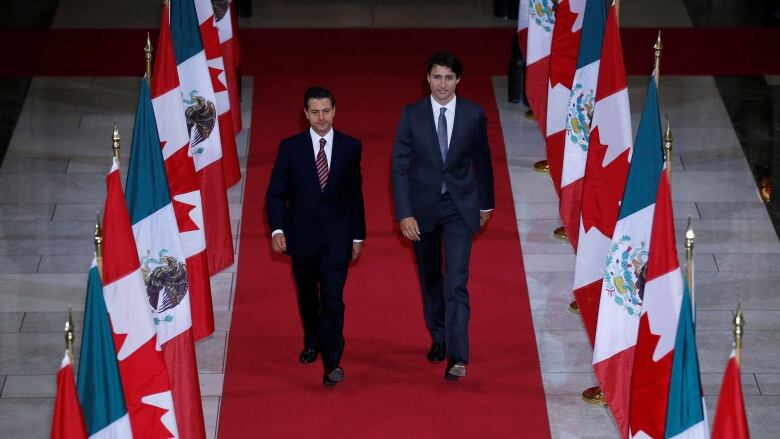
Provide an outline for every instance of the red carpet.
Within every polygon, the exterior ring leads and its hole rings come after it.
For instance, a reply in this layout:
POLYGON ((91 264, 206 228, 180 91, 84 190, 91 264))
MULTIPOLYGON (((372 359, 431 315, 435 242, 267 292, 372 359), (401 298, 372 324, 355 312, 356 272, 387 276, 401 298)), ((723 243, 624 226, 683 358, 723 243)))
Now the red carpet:
MULTIPOLYGON (((362 72, 367 73, 409 73, 403 60, 427 55, 436 49, 447 47, 464 54, 463 61, 472 72, 506 75, 513 29, 392 29, 243 29, 240 34, 244 58, 243 74, 249 76, 261 74, 282 74, 298 69, 301 73, 311 68, 309 61, 317 57, 331 60, 325 68, 328 73, 362 72), (323 35, 327 35, 327 44, 311 44, 323 35)), ((8 61, 0 64, 0 76, 141 76, 143 72, 143 50, 147 29, 84 30, 68 29, 0 29, 0 40, 19 42, 4 47, 4 56, 8 61)), ((780 28, 713 28, 662 28, 664 50, 661 71, 663 75, 753 75, 780 74, 780 57, 776 56, 776 42, 780 40, 780 28)), ((633 75, 648 75, 652 66, 653 56, 652 48, 658 32, 658 28, 623 28, 621 32, 627 73, 633 75)), ((151 28, 152 38, 156 38, 157 30, 151 28)))
MULTIPOLYGON (((489 133, 494 160, 497 207, 486 231, 476 241, 472 257, 470 288, 472 304, 471 337, 472 358, 468 377, 455 384, 443 380, 443 364, 432 365, 424 358, 430 341, 423 323, 421 299, 410 246, 400 239, 392 214, 389 183, 390 153, 401 106, 421 96, 423 74, 389 75, 378 71, 370 75, 267 75, 255 77, 251 140, 242 223, 237 287, 229 341, 219 428, 220 438, 247 437, 250 428, 254 437, 283 438, 403 438, 432 437, 497 438, 515 437, 548 438, 550 434, 505 154, 490 76, 480 75, 463 76, 461 95, 483 104, 489 120, 489 133), (362 139, 364 148, 362 165, 368 229, 364 255, 351 269, 345 292, 346 318, 345 382, 331 389, 321 385, 322 363, 303 366, 297 359, 303 340, 288 261, 271 253, 263 203, 264 195, 279 139, 295 133, 305 126, 302 111, 302 93, 313 81, 331 87, 338 101, 334 127, 362 139)), ((425 69, 411 67, 406 59, 407 73, 425 69)))

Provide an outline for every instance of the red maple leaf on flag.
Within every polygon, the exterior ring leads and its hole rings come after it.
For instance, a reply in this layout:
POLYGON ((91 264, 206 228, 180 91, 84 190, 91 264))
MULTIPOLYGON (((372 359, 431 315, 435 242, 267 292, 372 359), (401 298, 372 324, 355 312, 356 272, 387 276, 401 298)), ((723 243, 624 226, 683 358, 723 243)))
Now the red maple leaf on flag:
POLYGON ((223 81, 218 76, 224 72, 224 69, 220 69, 209 66, 209 73, 211 77, 212 84, 214 88, 214 92, 217 93, 227 91, 227 88, 223 81))
POLYGON ((583 226, 586 232, 595 226, 604 236, 611 237, 617 221, 628 169, 628 159, 629 149, 627 149, 605 167, 602 166, 609 145, 603 145, 600 140, 598 126, 590 133, 589 151, 586 164, 585 179, 582 202, 582 216, 583 226))
POLYGON ((674 350, 670 351, 656 362, 653 357, 661 336, 651 333, 647 312, 640 317, 640 322, 634 360, 634 365, 631 390, 631 400, 635 402, 630 407, 629 426, 632 435, 642 431, 650 437, 657 438, 664 437, 666 421, 667 401, 658 401, 659 387, 668 388, 670 379, 674 350), (636 401, 647 401, 647 404, 637 404, 636 401))

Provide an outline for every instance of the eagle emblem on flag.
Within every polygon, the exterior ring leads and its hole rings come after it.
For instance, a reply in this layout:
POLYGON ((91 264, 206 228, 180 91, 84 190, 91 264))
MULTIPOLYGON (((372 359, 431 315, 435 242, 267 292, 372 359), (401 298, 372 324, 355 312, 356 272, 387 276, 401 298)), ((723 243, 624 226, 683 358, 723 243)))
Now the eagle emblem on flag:
POLYGON ((547 32, 551 32, 555 22, 555 14, 556 4, 551 0, 531 0, 531 6, 530 4, 529 14, 537 25, 542 27, 547 32))
POLYGON ((212 5, 214 13, 215 21, 219 21, 223 19, 227 12, 229 7, 229 0, 211 0, 212 5))
MULTIPOLYGON (((167 249, 160 250, 156 259, 150 256, 143 257, 141 261, 141 269, 144 279, 150 305, 155 313, 161 313, 177 306, 184 298, 188 290, 188 283, 186 265, 180 262, 174 257, 167 254, 167 249)), ((173 316, 167 316, 161 320, 168 322, 172 320, 173 316)), ((159 320, 155 317, 155 323, 160 324, 159 320)), ((148 256, 151 251, 147 251, 148 256)))
POLYGON ((590 129, 595 103, 595 98, 593 90, 584 91, 582 84, 578 83, 572 90, 572 97, 569 104, 566 126, 566 130, 571 142, 580 147, 584 151, 588 151, 590 129))
POLYGON ((612 297, 617 305, 623 307, 630 316, 639 318, 643 301, 647 262, 649 254, 644 242, 635 247, 630 236, 624 235, 619 241, 612 244, 610 250, 604 275, 605 288, 610 297, 612 297))
MULTIPOLYGON (((207 139, 213 131, 216 124, 217 114, 216 108, 214 102, 208 101, 203 97, 198 95, 196 90, 191 91, 189 100, 185 99, 183 101, 187 106, 185 110, 185 115, 188 131, 192 140, 190 147, 194 148, 199 144, 207 139)), ((195 150, 196 155, 203 152, 203 148, 201 147, 195 150)))

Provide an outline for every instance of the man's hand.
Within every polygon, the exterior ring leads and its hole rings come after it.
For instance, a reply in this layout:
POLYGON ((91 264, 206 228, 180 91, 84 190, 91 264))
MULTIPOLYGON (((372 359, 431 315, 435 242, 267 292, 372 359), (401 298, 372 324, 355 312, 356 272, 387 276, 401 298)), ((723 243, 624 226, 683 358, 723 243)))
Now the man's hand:
POLYGON ((352 251, 352 256, 351 261, 355 261, 360 257, 362 250, 363 246, 363 242, 353 242, 352 251))
POLYGON ((272 246, 273 250, 277 253, 281 253, 286 251, 286 239, 283 233, 278 233, 272 237, 272 246))
POLYGON ((484 226, 488 221, 491 217, 492 211, 480 211, 480 216, 479 220, 480 228, 484 227, 484 226))
POLYGON ((399 223, 401 232, 403 236, 413 241, 420 241, 419 233, 420 235, 419 227, 414 217, 407 217, 402 219, 401 219, 399 223))

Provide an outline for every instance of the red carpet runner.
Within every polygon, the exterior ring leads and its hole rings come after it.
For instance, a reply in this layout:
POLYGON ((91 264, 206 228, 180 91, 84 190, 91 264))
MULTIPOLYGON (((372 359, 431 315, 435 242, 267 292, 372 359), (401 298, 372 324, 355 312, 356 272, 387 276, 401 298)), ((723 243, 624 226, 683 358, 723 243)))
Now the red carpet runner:
POLYGON ((259 437, 272 438, 405 438, 430 437, 492 438, 547 438, 550 434, 503 141, 490 76, 483 75, 464 76, 459 92, 484 106, 489 120, 489 134, 494 161, 497 208, 486 230, 475 243, 471 267, 471 364, 468 377, 455 384, 443 379, 444 364, 432 365, 424 358, 430 341, 423 323, 421 299, 410 246, 400 238, 392 214, 389 179, 391 147, 402 105, 421 96, 423 75, 371 75, 264 76, 255 78, 251 138, 243 213, 237 287, 229 343, 219 429, 219 438, 259 437), (313 82, 324 84, 333 90, 338 102, 334 127, 362 139, 364 188, 367 218, 367 242, 362 258, 351 268, 345 292, 346 316, 345 382, 332 389, 321 386, 322 363, 303 366, 298 360, 302 337, 289 261, 271 253, 264 211, 264 196, 279 140, 306 127, 302 112, 302 93, 313 82))

